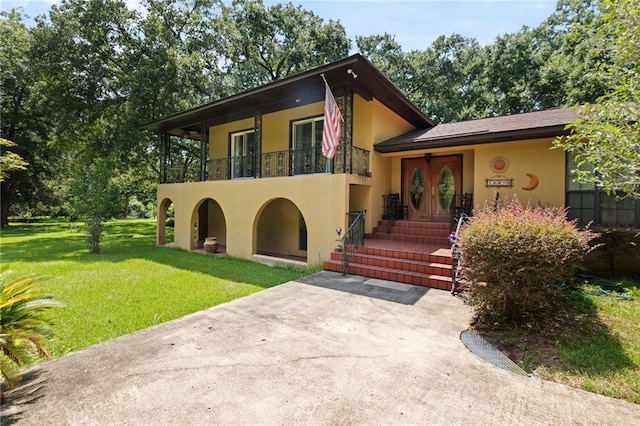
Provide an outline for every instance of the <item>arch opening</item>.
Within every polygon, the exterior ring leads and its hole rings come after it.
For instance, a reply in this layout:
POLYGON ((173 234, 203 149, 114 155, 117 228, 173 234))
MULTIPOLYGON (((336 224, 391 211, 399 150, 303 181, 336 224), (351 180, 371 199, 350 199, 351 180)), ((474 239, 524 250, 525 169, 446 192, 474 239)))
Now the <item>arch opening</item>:
POLYGON ((277 198, 266 203, 259 213, 257 219, 257 224, 255 228, 255 254, 292 260, 307 262, 308 235, 306 222, 299 208, 290 200, 282 198, 277 198))
POLYGON ((223 211, 218 202, 210 198, 202 199, 195 207, 191 219, 192 232, 191 245, 190 250, 199 250, 203 249, 206 238, 212 237, 216 237, 218 245, 217 253, 225 253, 227 244, 227 229, 225 216, 223 211))
POLYGON ((172 246, 174 242, 175 231, 174 233, 175 217, 174 206, 171 199, 163 199, 158 210, 157 222, 158 220, 157 229, 157 245, 162 246, 172 246))

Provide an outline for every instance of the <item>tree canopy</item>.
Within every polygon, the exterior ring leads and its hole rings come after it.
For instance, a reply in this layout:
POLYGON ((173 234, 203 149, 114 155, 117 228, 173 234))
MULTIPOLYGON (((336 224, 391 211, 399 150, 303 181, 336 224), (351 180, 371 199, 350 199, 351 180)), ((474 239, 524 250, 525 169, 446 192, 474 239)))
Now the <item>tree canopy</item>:
MULTIPOLYGON (((640 198, 640 4, 631 0, 604 0, 602 4, 603 12, 596 25, 591 25, 588 29, 590 48, 600 54, 601 59, 593 74, 600 80, 606 83, 606 93, 593 103, 588 103, 577 108, 579 118, 570 124, 572 133, 568 138, 556 140, 556 144, 570 152, 575 156, 577 168, 573 171, 579 181, 596 185, 609 193, 640 198)), ((585 31, 581 27, 572 31, 585 31)))
MULTIPOLYGON (((6 227, 8 215, 28 212, 47 214, 70 209, 75 181, 83 177, 77 170, 88 169, 98 157, 111 164, 108 182, 118 189, 120 207, 115 214, 126 214, 129 198, 154 199, 153 185, 160 180, 158 138, 138 129, 146 122, 343 58, 354 50, 363 53, 416 104, 437 122, 457 121, 595 101, 605 93, 604 73, 609 81, 628 81, 633 60, 623 43, 586 42, 596 33, 596 41, 614 34, 620 39, 637 37, 637 15, 625 15, 609 1, 583 0, 560 0, 556 11, 539 26, 500 36, 491 44, 482 46, 475 40, 456 33, 441 36, 424 50, 404 51, 391 34, 360 36, 350 41, 340 21, 326 21, 314 13, 292 3, 267 5, 260 0, 142 0, 138 9, 130 9, 124 0, 63 0, 29 27, 19 10, 0 14, 1 136, 16 143, 12 150, 30 166, 8 173, 2 185, 2 225, 6 227), (598 63, 607 64, 594 73, 589 71, 598 63), (618 58, 611 62, 602 61, 604 57, 618 58), (623 24, 634 30, 623 31, 623 24)), ((193 148, 187 140, 173 163, 187 166, 193 159, 193 148)), ((635 99, 638 94, 618 92, 609 102, 635 99)), ((625 7, 633 9, 633 2, 625 0, 625 7)))

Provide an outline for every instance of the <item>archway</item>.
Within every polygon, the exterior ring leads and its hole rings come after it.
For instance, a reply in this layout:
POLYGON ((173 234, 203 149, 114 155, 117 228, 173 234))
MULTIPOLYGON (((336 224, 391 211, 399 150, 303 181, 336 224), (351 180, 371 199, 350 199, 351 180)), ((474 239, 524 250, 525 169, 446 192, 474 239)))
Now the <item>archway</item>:
POLYGON ((291 259, 307 262, 307 249, 308 239, 306 222, 299 208, 290 200, 282 198, 276 198, 266 203, 258 214, 255 229, 255 254, 291 259))
POLYGON ((161 201, 158 211, 157 226, 157 245, 163 246, 168 245, 173 245, 174 241, 174 222, 175 224, 174 208, 172 200, 167 198, 161 201))
POLYGON ((192 214, 193 233, 191 241, 191 250, 204 248, 202 247, 206 237, 216 237, 219 244, 218 253, 226 252, 227 238, 226 219, 223 211, 218 202, 210 198, 206 198, 197 203, 192 214))

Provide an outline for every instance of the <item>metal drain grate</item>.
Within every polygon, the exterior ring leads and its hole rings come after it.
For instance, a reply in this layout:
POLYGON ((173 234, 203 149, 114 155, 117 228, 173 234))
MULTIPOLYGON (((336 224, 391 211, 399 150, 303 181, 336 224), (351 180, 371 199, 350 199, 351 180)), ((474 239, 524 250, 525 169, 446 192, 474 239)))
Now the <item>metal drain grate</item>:
POLYGON ((473 330, 465 330, 460 333, 460 338, 464 345, 473 353, 482 359, 498 367, 517 374, 528 376, 529 375, 504 354, 483 338, 480 334, 473 330))

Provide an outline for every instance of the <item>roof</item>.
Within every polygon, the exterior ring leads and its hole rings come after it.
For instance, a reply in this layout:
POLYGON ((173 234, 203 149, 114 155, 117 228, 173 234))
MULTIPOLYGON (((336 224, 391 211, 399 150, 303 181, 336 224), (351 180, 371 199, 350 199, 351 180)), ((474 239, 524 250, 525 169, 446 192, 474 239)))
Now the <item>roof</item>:
POLYGON ((141 126, 142 129, 182 136, 192 132, 193 137, 200 132, 202 121, 206 122, 208 126, 234 121, 255 116, 257 110, 264 114, 311 103, 323 101, 325 93, 324 83, 320 75, 323 74, 331 87, 346 85, 351 86, 354 92, 368 100, 375 98, 417 128, 435 126, 434 122, 405 97, 403 93, 367 59, 358 53, 341 60, 252 89, 185 111, 181 112, 141 126))
POLYGON ((577 113, 568 108, 553 108, 540 111, 450 123, 440 124, 434 127, 420 129, 379 143, 374 146, 375 151, 384 153, 433 148, 529 139, 560 136, 569 133, 565 128, 568 123, 577 118, 577 113))

